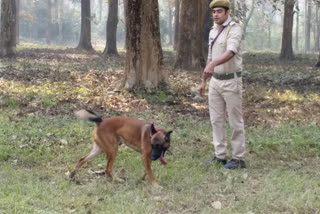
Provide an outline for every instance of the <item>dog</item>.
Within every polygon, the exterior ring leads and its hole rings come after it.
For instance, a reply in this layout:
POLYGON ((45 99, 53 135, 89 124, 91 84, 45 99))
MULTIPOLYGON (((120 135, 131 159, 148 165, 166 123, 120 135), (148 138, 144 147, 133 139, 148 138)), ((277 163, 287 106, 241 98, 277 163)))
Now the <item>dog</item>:
POLYGON ((144 174, 142 177, 144 180, 147 174, 152 185, 158 185, 155 180, 155 177, 151 168, 151 161, 154 160, 160 159, 162 165, 166 165, 167 163, 164 156, 170 145, 170 136, 172 132, 161 128, 155 127, 154 124, 136 118, 124 116, 115 116, 104 119, 93 112, 86 110, 81 110, 75 113, 78 118, 95 122, 97 126, 92 133, 93 145, 90 153, 82 157, 78 162, 74 170, 71 172, 70 177, 72 180, 78 170, 84 163, 100 154, 102 152, 107 154, 107 164, 104 171, 109 177, 113 178, 112 167, 118 151, 118 146, 123 142, 129 147, 142 154, 142 159, 144 167, 144 174))

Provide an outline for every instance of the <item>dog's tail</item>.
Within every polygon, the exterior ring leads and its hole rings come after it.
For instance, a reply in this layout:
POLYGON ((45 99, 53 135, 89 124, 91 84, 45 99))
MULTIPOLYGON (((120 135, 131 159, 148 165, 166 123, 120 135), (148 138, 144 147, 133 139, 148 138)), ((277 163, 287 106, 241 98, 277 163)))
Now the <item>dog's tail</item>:
POLYGON ((91 111, 87 110, 82 109, 84 110, 82 110, 76 111, 75 114, 78 118, 83 120, 87 120, 97 123, 98 126, 103 120, 101 116, 95 115, 97 114, 91 111))

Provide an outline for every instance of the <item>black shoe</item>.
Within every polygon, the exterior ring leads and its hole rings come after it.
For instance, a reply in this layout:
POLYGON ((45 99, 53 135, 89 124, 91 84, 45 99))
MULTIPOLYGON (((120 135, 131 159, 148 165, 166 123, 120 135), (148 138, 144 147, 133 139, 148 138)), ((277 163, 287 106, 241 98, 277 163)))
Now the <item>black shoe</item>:
POLYGON ((224 167, 227 169, 233 169, 242 168, 242 169, 246 168, 246 165, 244 161, 242 160, 233 159, 231 160, 226 164, 225 165, 224 167))
POLYGON ((224 165, 227 163, 227 160, 218 158, 216 157, 212 158, 214 159, 205 162, 205 165, 208 165, 216 163, 224 165))

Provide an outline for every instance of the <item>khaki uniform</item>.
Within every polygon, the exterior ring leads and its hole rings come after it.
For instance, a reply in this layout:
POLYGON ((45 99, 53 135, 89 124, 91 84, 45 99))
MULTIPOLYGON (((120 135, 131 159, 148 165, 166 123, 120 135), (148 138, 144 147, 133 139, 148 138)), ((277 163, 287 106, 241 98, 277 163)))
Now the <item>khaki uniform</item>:
MULTIPOLYGON (((216 79, 213 75, 210 81, 209 86, 209 104, 210 120, 212 125, 213 135, 213 143, 215 150, 215 157, 222 159, 226 159, 227 157, 226 122, 226 116, 228 115, 229 122, 232 134, 231 138, 232 152, 232 158, 234 159, 243 160, 245 152, 245 138, 244 123, 242 113, 242 78, 234 74, 233 79, 223 80, 216 79)), ((208 60, 213 60, 221 56, 225 51, 230 50, 234 52, 235 54, 230 60, 225 63, 215 67, 214 73, 223 74, 241 72, 242 66, 241 40, 242 36, 242 30, 240 26, 232 21, 229 17, 222 26, 226 26, 216 40, 211 48, 211 41, 218 35, 218 27, 216 26, 212 27, 209 36, 209 45, 208 60)))

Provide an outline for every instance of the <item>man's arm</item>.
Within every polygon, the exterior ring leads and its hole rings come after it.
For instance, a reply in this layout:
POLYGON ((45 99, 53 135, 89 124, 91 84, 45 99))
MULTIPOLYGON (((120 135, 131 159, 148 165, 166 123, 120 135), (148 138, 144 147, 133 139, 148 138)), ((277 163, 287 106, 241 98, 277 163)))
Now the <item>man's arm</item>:
POLYGON ((202 81, 199 87, 199 92, 200 96, 204 96, 205 87, 206 85, 206 81, 211 77, 215 67, 224 63, 228 61, 235 55, 233 51, 227 50, 222 56, 214 60, 207 60, 206 68, 205 69, 203 73, 202 80, 202 81))
POLYGON ((221 56, 216 59, 211 61, 207 61, 207 64, 205 70, 204 68, 203 76, 203 80, 205 83, 207 79, 211 77, 213 72, 214 72, 214 68, 219 65, 226 63, 228 61, 235 55, 233 51, 229 50, 228 50, 221 55, 221 56))

